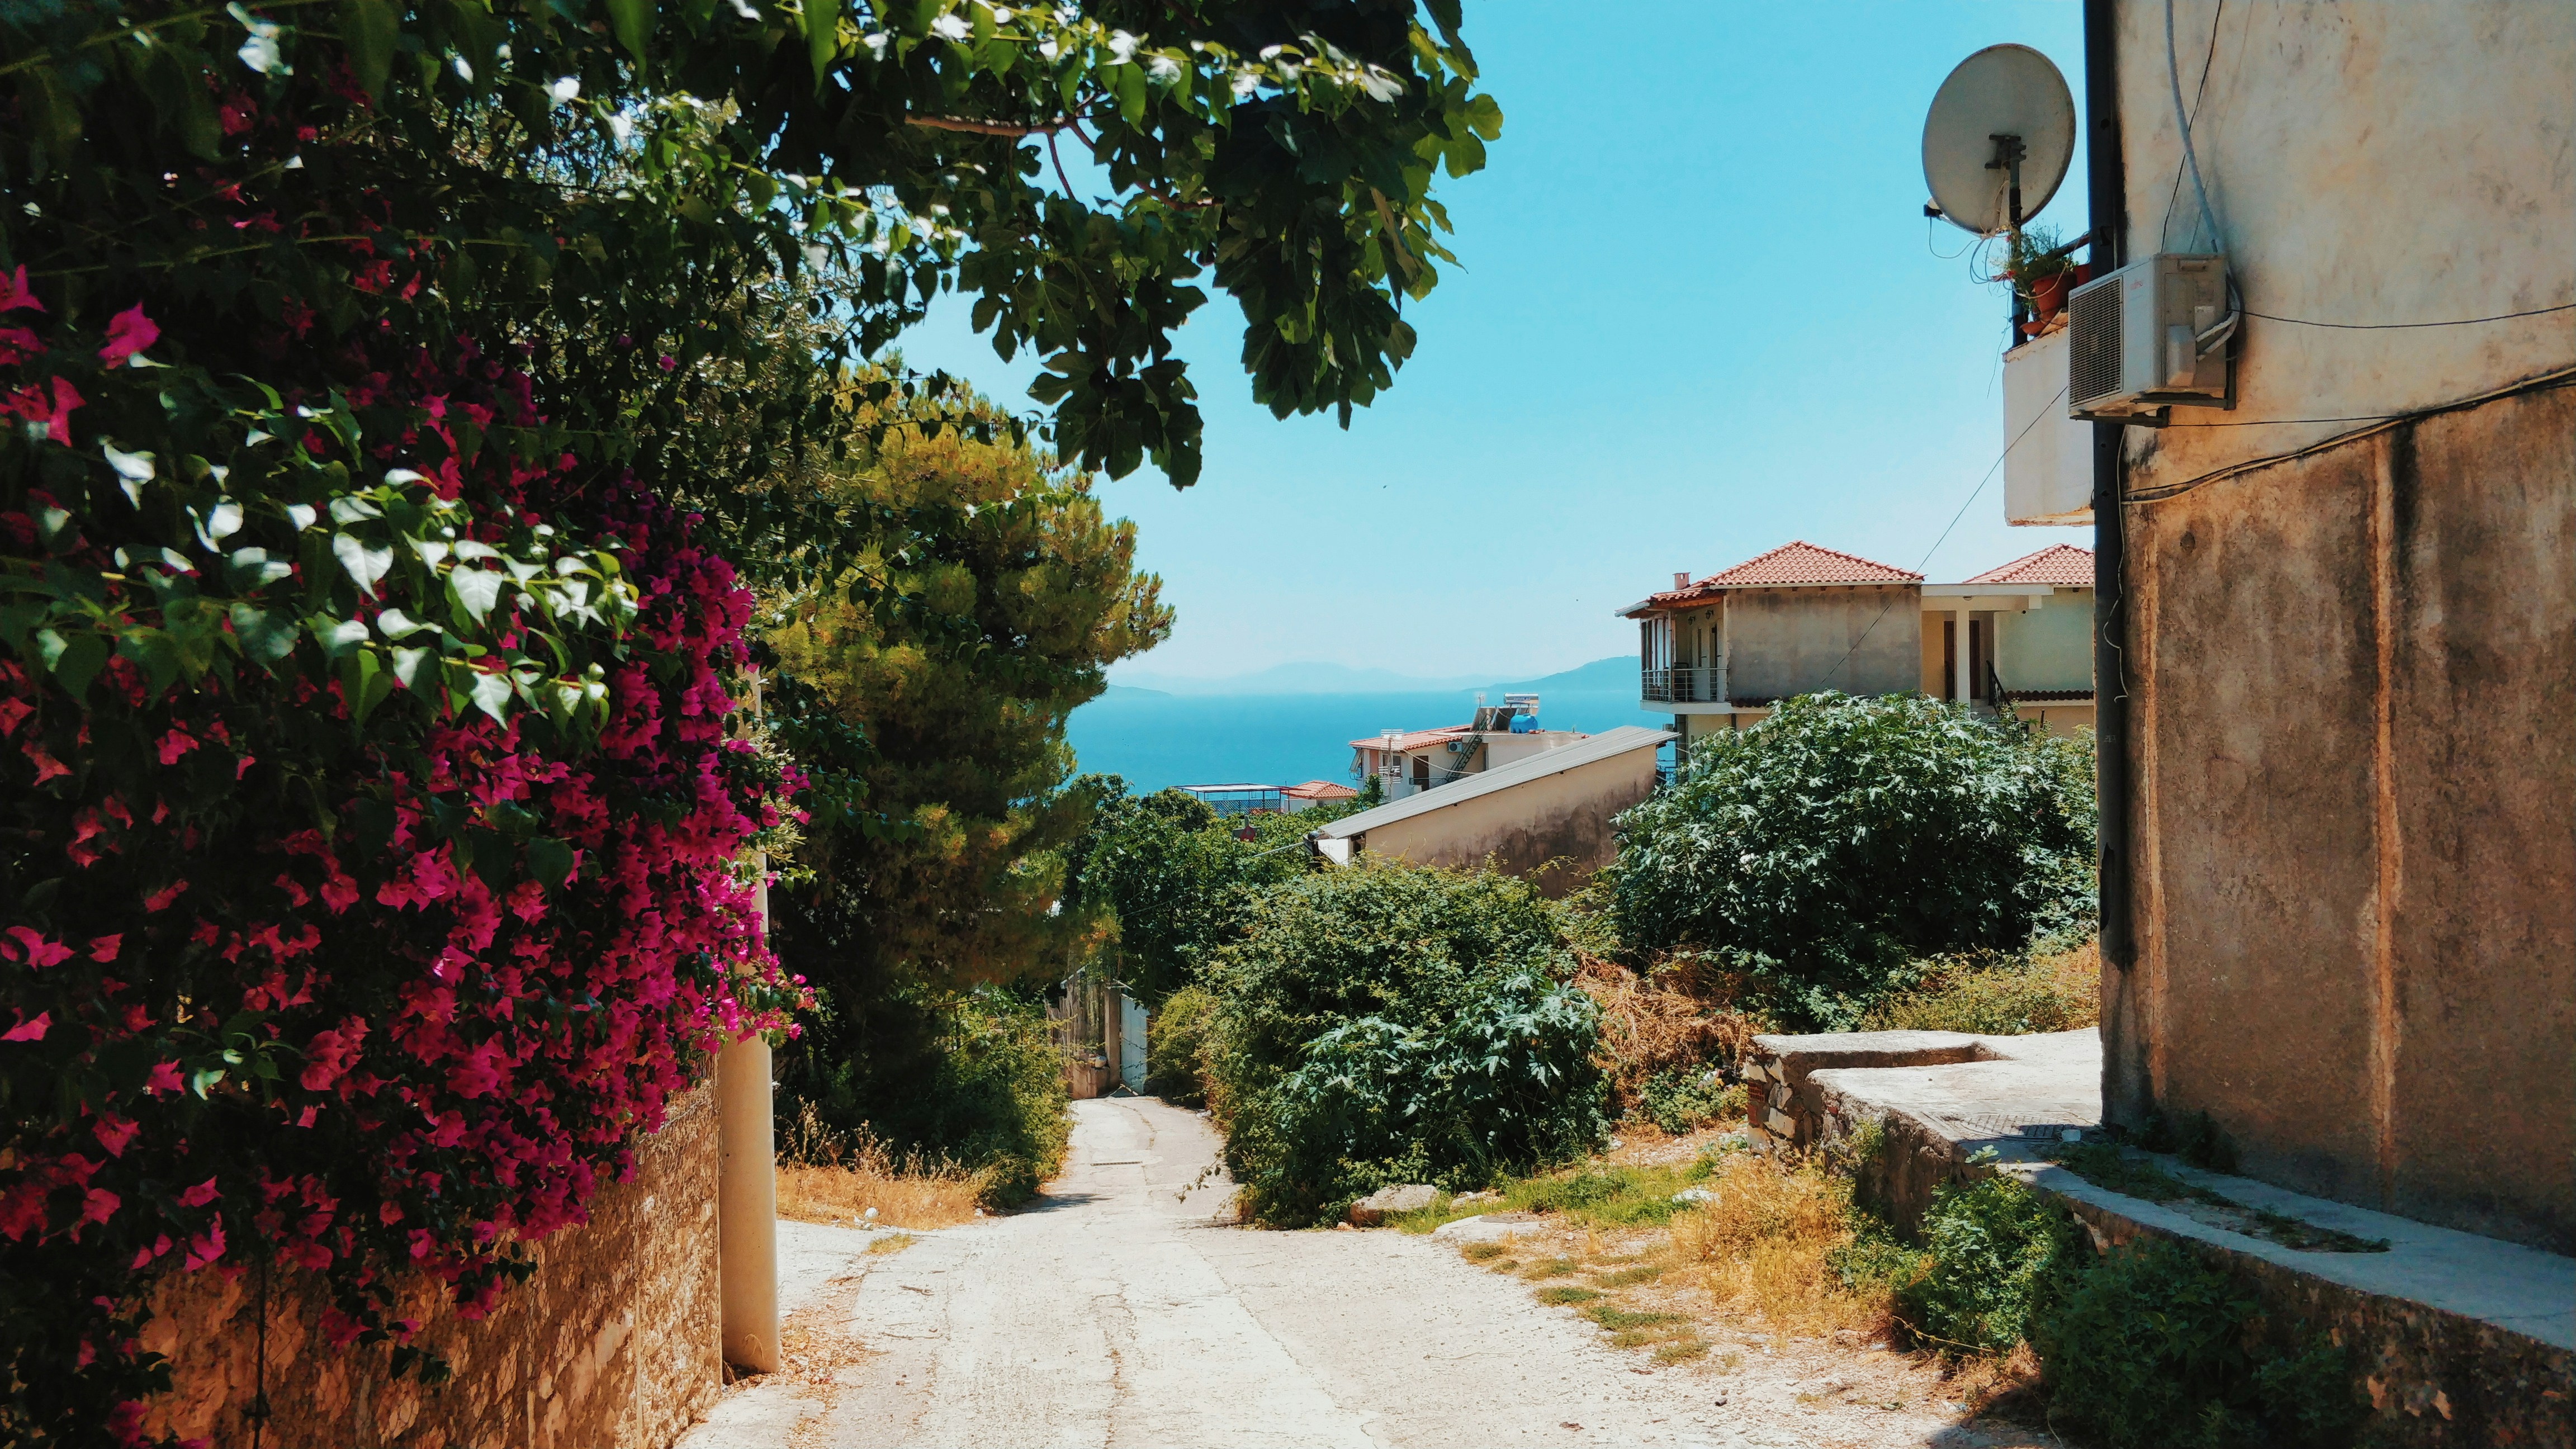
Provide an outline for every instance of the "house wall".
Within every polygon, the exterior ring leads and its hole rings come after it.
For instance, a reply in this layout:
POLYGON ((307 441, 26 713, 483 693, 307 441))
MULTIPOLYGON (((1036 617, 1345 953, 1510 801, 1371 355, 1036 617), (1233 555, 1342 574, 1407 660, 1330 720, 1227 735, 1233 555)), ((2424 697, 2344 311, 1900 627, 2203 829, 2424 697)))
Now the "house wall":
POLYGON ((2052 595, 2027 612, 1999 611, 1994 615, 1998 674, 2007 690, 2085 690, 2093 687, 2092 630, 2092 595, 2090 590, 2052 595))
POLYGON ((2138 1125, 2150 1111, 2206 1112, 2238 1146, 2247 1172, 2302 1190, 2567 1253, 2576 1252, 2576 1070, 2576 840, 2568 805, 2576 796, 2576 392, 2561 389, 2457 412, 2130 510, 2136 859, 2141 863, 2138 964, 2105 976, 2106 1106, 2113 1120, 2138 1125))
POLYGON ((1784 698, 1828 688, 1855 695, 1906 692, 1919 688, 1920 618, 1919 590, 1912 586, 1731 590, 1728 596, 1728 691, 1731 698, 1784 698))
POLYGON ((1616 854, 1610 818, 1645 798, 1655 784, 1656 749, 1640 748, 1369 830, 1362 841, 1366 852, 1426 865, 1472 868, 1491 862, 1506 874, 1533 879, 1543 893, 1556 898, 1574 890, 1616 854))
MULTIPOLYGON (((2576 392, 2529 392, 2326 445, 2353 421, 2456 402, 2576 364, 2576 330, 2563 314, 2472 326, 2345 331, 2247 319, 2233 416, 2177 408, 2171 428, 2126 430, 2130 735, 2138 961, 2104 973, 2105 1111, 2134 1126, 2154 1111, 2208 1113, 2255 1175, 2330 1197, 2576 1253, 2576 1070, 2576 840, 2567 805, 2576 795, 2576 392)), ((2286 3, 2227 6, 2194 121, 2195 146, 2250 310, 2350 324, 2478 317, 2576 302, 2576 170, 2567 102, 2576 68, 2576 7, 2549 5, 2346 6, 2286 3)), ((2123 0, 2117 37, 2131 258, 2157 250, 2169 192, 2190 208, 2167 84, 2163 0, 2123 0)), ((2210 48, 2216 0, 2176 0, 2177 44, 2195 59, 2210 48)), ((2181 250, 2195 210, 2177 209, 2165 234, 2181 250)))
POLYGON ((263 1315, 258 1276, 201 1271, 164 1281, 142 1334, 143 1346, 173 1359, 173 1389, 151 1401, 144 1436, 250 1444, 251 1427, 244 1417, 264 1384, 271 1411, 261 1441, 281 1449, 372 1449, 378 1446, 503 1445, 555 1449, 668 1445, 713 1403, 721 1388, 716 1202, 717 1117, 711 1085, 677 1097, 663 1130, 637 1143, 634 1180, 600 1190, 587 1225, 558 1232, 533 1247, 538 1270, 478 1323, 459 1319, 434 1281, 410 1284, 405 1313, 424 1322, 418 1341, 446 1355, 454 1376, 439 1388, 389 1377, 386 1349, 334 1348, 317 1330, 328 1299, 309 1275, 281 1268, 270 1281, 263 1315))

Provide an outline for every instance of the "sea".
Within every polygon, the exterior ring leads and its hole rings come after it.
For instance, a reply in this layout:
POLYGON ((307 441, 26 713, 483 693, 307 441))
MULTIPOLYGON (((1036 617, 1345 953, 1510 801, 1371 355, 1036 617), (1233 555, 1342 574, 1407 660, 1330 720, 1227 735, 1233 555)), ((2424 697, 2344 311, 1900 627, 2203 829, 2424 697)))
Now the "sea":
MULTIPOLYGON (((1115 689, 1072 713, 1067 731, 1079 772, 1122 775, 1133 792, 1146 793, 1170 786, 1224 783, 1293 784, 1315 779, 1351 784, 1352 741, 1393 728, 1409 731, 1464 724, 1472 718, 1475 690, 1333 694, 1167 694, 1115 689)), ((1540 726, 1596 733, 1627 723, 1669 729, 1672 717, 1642 711, 1634 685, 1615 691, 1565 690, 1541 694, 1540 726)))

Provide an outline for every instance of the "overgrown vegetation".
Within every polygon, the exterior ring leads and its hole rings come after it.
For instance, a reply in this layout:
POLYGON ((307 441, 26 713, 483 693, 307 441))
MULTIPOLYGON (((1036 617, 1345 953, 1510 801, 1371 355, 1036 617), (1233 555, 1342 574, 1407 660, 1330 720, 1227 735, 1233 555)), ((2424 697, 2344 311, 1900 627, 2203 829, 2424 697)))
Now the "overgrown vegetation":
POLYGON ((1578 1157, 1601 1142, 1607 1123, 1605 1081, 1595 1060, 1599 1009, 1568 980, 1572 968, 1555 907, 1524 883, 1504 877, 1374 863, 1312 874, 1256 898, 1241 940, 1220 950, 1209 983, 1222 1003, 1212 1073, 1227 1127, 1226 1160, 1254 1217, 1303 1224, 1387 1182, 1426 1182, 1453 1188, 1483 1185, 1503 1173, 1578 1157))
POLYGON ((1150 1007, 1202 976, 1218 949, 1240 937, 1256 896, 1308 873, 1312 854, 1302 843, 1306 832, 1346 811, 1350 802, 1291 815, 1266 813, 1226 819, 1196 797, 1176 788, 1135 796, 1119 776, 1092 776, 1077 779, 1069 792, 1093 802, 1088 824, 1066 853, 1063 893, 1067 915, 1098 927, 1100 966, 1150 1007))
POLYGON ((1215 1018, 1219 1005, 1216 997, 1203 987, 1189 986, 1172 993, 1148 1020, 1147 1091, 1179 1106, 1205 1107, 1215 1018))
POLYGON ((2002 1354, 2028 1337, 2034 1313, 2047 1309, 2085 1249, 2079 1228, 2064 1212, 2012 1177, 1999 1174, 1941 1188, 1924 1218, 1921 1272, 1896 1288, 1897 1314, 1919 1339, 1948 1352, 2002 1354))
POLYGON ((1754 1004, 1783 1024, 1803 1029, 1848 1029, 1887 995, 1918 983, 1916 961, 1970 951, 2022 951, 2036 938, 2075 936, 2089 926, 2094 815, 2090 741, 2053 738, 2016 722, 1983 719, 1966 707, 1906 694, 1864 699, 1826 693, 1789 700, 1753 729, 1717 735, 1694 747, 1681 779, 1620 817, 1621 853, 1606 873, 1610 923, 1630 952, 1704 952, 1744 978, 1754 1004))
POLYGON ((1925 974, 1920 984, 1873 1005, 1858 1026, 1863 1030, 1913 1029, 2008 1035, 2076 1030, 2099 1022, 2100 965, 2097 941, 2089 940, 2071 948, 1936 959, 1917 968, 1925 974))
POLYGON ((792 1220, 850 1225, 872 1222, 881 1227, 938 1228, 970 1220, 988 1196, 990 1175, 970 1171, 947 1157, 895 1152, 878 1138, 833 1130, 807 1102, 780 1134, 775 1181, 778 1215, 792 1220))

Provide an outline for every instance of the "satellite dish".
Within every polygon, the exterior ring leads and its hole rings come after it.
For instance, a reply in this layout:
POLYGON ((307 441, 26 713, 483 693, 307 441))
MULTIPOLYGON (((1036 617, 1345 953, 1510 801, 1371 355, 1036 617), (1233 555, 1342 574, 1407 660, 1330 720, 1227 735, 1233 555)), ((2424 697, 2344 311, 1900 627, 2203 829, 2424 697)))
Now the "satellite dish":
POLYGON ((2060 71, 2040 52, 2020 44, 1998 44, 1973 53, 1952 71, 1935 95, 1925 125, 1921 151, 1925 177, 1940 215, 1983 238, 2018 229, 2023 220, 2044 208, 2064 178, 2072 153, 2077 124, 2071 94, 2060 71))

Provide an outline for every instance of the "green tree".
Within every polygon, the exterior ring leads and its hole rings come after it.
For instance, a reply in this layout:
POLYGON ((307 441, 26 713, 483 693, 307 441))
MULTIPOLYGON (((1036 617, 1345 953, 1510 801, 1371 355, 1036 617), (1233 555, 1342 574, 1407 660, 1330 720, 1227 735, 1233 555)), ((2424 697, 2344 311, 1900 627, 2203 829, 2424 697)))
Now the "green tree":
MULTIPOLYGON (((826 477, 822 490, 892 520, 839 581, 775 601, 763 620, 776 671, 778 740, 821 776, 827 809, 808 822, 793 870, 773 893, 776 949, 817 991, 817 1020, 785 1060, 784 1081, 838 1127, 865 1124, 904 1147, 950 1154, 978 1168, 995 1152, 1016 1162, 1035 1125, 999 1126, 1015 1110, 1055 1111, 1031 1091, 987 1088, 1028 1073, 1024 1050, 986 1053, 1011 1070, 961 1072, 951 1059, 960 1040, 1019 1039, 968 1025, 993 1015, 958 989, 982 983, 1016 985, 1086 951, 1092 923, 1059 907, 1063 851, 1089 820, 1089 792, 1063 788, 1073 759, 1063 737, 1069 712, 1103 690, 1103 667, 1165 638, 1172 620, 1155 578, 1134 571, 1134 526, 1107 518, 1085 479, 1031 448, 951 430, 932 438, 893 433, 865 466, 826 477), (865 574, 882 581, 870 603, 852 602, 851 580, 865 574)), ((989 404, 964 395, 930 404, 989 418, 989 404)))
POLYGON ((1829 693, 1791 699, 1757 726, 1695 745, 1681 779, 1619 817, 1621 852, 1608 871, 1610 912, 1623 943, 1635 950, 1711 950, 1750 975, 1785 1022, 1821 1029, 1846 1029, 1904 977, 1909 963, 1931 954, 2025 948, 2035 935, 2079 929, 2089 918, 2094 817, 2088 740, 2057 739, 1914 694, 1861 700, 1829 693))

